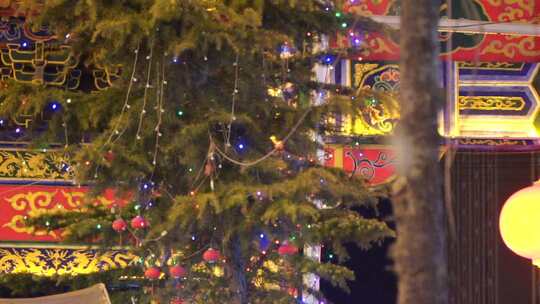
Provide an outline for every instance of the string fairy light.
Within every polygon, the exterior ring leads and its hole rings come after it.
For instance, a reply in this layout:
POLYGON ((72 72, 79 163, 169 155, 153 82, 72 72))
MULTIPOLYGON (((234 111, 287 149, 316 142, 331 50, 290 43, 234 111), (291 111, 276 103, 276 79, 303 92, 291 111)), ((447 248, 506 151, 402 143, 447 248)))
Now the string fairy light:
POLYGON ((161 131, 162 117, 164 111, 163 106, 163 102, 165 86, 167 82, 165 78, 165 57, 164 55, 161 66, 161 72, 158 67, 158 75, 157 80, 159 84, 157 92, 157 100, 156 111, 158 120, 155 129, 156 136, 155 139, 155 143, 153 159, 152 163, 155 167, 157 164, 157 157, 159 149, 159 140, 162 135, 161 131))
MULTIPOLYGON (((271 156, 276 152, 279 151, 279 147, 275 147, 269 152, 263 156, 255 160, 249 162, 245 162, 239 161, 229 156, 215 144, 215 142, 209 133, 211 143, 213 143, 215 149, 222 157, 235 164, 241 166, 248 167, 253 166, 267 159, 271 156)), ((310 106, 302 115, 296 123, 291 130, 282 140, 283 144, 285 144, 291 136, 295 133, 312 109, 310 106)))
POLYGON ((132 67, 132 70, 127 90, 126 95, 122 109, 119 115, 119 117, 106 142, 104 145, 105 146, 110 143, 115 133, 118 137, 122 136, 118 130, 126 111, 130 108, 129 101, 133 85, 136 79, 135 76, 137 68, 140 48, 140 44, 134 51, 135 55, 132 67))
POLYGON ((232 124, 236 119, 235 115, 236 107, 236 99, 239 92, 238 93, 239 75, 239 55, 237 52, 235 62, 234 61, 235 72, 234 89, 232 95, 231 113, 230 120, 228 126, 228 131, 226 135, 226 146, 227 148, 231 146, 230 140, 231 138, 232 124))
POLYGON ((151 86, 150 84, 151 74, 153 55, 153 53, 155 45, 155 37, 152 41, 150 51, 148 56, 146 57, 149 62, 148 64, 147 73, 147 77, 144 90, 143 98, 143 102, 141 110, 139 117, 139 121, 138 126, 136 133, 136 139, 139 140, 141 139, 140 132, 141 132, 144 119, 144 115, 146 114, 146 106, 148 99, 148 91, 151 86))

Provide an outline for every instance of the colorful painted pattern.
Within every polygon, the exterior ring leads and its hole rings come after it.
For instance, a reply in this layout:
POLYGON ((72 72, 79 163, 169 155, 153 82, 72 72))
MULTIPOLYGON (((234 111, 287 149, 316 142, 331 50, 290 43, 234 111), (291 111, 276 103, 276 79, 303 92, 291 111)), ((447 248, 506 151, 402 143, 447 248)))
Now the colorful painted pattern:
MULTIPOLYGON (((457 137, 484 137, 536 138, 540 136, 540 63, 486 62, 475 64, 468 62, 441 62, 441 87, 446 87, 453 102, 445 107, 444 121, 441 115, 441 134, 457 137), (442 126, 447 126, 446 131, 442 126)), ((384 93, 390 100, 397 99, 399 92, 399 68, 396 62, 378 61, 358 61, 353 60, 343 62, 338 69, 339 74, 346 70, 346 77, 341 79, 341 84, 350 85, 360 90, 371 90, 384 93)), ((368 103, 358 100, 362 115, 358 115, 354 122, 345 117, 337 116, 336 124, 341 124, 343 134, 362 136, 385 135, 390 134, 399 119, 399 104, 386 101, 368 103), (386 129, 376 128, 375 122, 382 120, 393 121, 392 128, 386 129), (371 113, 368 117, 364 113, 371 113)))
POLYGON ((341 168, 350 173, 362 177, 369 186, 377 186, 392 181, 396 173, 395 162, 396 153, 391 146, 382 146, 366 145, 355 147, 336 145, 330 145, 325 148, 325 165, 331 167, 341 168))
MULTIPOLYGON (((0 208, 2 211, 0 214, 0 242, 12 241, 25 242, 56 242, 61 241, 62 235, 62 231, 35 230, 37 229, 26 226, 24 222, 27 217, 37 216, 44 213, 60 213, 73 210, 84 212, 86 202, 84 194, 88 191, 88 187, 66 186, 22 185, 11 185, 0 185, 0 208)), ((116 199, 112 190, 107 191, 93 203, 100 204, 107 206, 120 205, 125 204, 124 200, 116 199)))
POLYGON ((539 138, 540 130, 538 125, 540 110, 540 65, 536 63, 523 63, 519 64, 507 63, 481 63, 476 70, 471 64, 453 63, 453 74, 456 75, 453 85, 457 94, 455 106, 452 112, 447 113, 446 117, 452 122, 451 135, 474 137, 499 137, 522 138, 539 138))
POLYGON ((86 274, 126 267, 132 264, 136 263, 137 257, 130 253, 122 250, 104 251, 81 249, 38 248, 0 248, 0 274, 13 273, 27 273, 42 276, 71 275, 82 274, 86 274))
MULTIPOLYGON (((442 54, 442 58, 450 58, 456 61, 472 61, 476 59, 486 62, 540 62, 540 37, 532 37, 489 34, 490 35, 457 33, 441 33, 440 38, 442 54), (448 44, 451 38, 452 43, 448 44)), ((456 19, 462 18, 480 20, 488 22, 519 22, 536 23, 540 22, 540 6, 534 0, 474 0, 469 2, 470 6, 465 7, 462 1, 452 1, 452 14, 451 18, 456 19)), ((365 59, 378 61, 395 60, 399 59, 399 44, 395 41, 378 33, 366 33, 364 37, 364 50, 358 55, 365 59)), ((365 16, 382 15, 397 16, 400 12, 400 0, 366 0, 360 1, 348 2, 347 11, 354 12, 365 16)), ((335 44, 341 46, 350 44, 349 38, 344 36, 336 39, 335 44)), ((447 9, 446 4, 441 6, 441 16, 447 16, 447 9)))
POLYGON ((22 18, 11 18, 0 19, 0 79, 13 79, 21 83, 42 84, 54 86, 60 86, 70 89, 81 89, 81 79, 84 73, 88 73, 94 83, 85 84, 91 90, 102 90, 111 86, 113 81, 119 78, 121 70, 119 67, 96 67, 89 69, 82 67, 79 63, 79 59, 73 52, 68 40, 62 41, 46 28, 34 31, 22 18))
POLYGON ((73 179, 73 172, 70 168, 69 161, 59 152, 53 151, 51 152, 20 150, 9 149, 11 150, 0 150, 0 179, 5 178, 12 180, 18 180, 39 179, 43 181, 62 181, 73 179))

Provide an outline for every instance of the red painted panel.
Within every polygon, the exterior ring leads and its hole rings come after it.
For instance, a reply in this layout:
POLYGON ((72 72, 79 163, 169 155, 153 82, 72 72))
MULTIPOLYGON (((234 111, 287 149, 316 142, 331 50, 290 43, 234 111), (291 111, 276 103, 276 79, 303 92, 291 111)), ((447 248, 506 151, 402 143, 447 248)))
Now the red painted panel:
MULTIPOLYGON (((448 54, 442 49, 441 58, 446 59, 450 58, 455 61, 467 61, 494 62, 536 62, 540 61, 540 37, 524 36, 515 36, 492 34, 482 36, 480 43, 475 47, 458 47, 448 54)), ((364 39, 364 43, 365 49, 354 57, 372 61, 398 61, 400 55, 398 43, 395 42, 379 33, 366 33, 364 39)), ((346 47, 349 43, 349 39, 345 36, 339 36, 333 44, 334 47, 346 47)))
POLYGON ((391 147, 381 146, 344 147, 332 146, 325 149, 326 153, 325 162, 326 166, 343 168, 347 172, 355 172, 355 174, 364 178, 369 185, 374 186, 380 185, 388 182, 392 180, 396 174, 395 161, 396 154, 391 147))
MULTIPOLYGON (((442 49, 441 58, 446 59, 450 58, 456 61, 472 61, 476 60, 486 62, 490 61, 523 62, 540 62, 540 37, 500 35, 494 34, 485 35, 453 34, 443 33, 440 37, 442 49), (447 53, 445 42, 452 36, 452 50, 447 53)), ((455 19, 464 18, 485 20, 487 22, 515 22, 540 23, 540 6, 537 1, 527 0, 504 1, 480 0, 474 2, 475 13, 473 17, 467 17, 464 13, 454 10, 453 15, 455 19)), ((379 34, 367 33, 364 38, 365 51, 357 56, 369 60, 383 61, 387 60, 394 61, 399 59, 399 43, 386 38, 379 34)), ((398 2, 393 0, 364 0, 362 1, 351 1, 352 5, 347 5, 344 10, 367 16, 372 15, 396 15, 399 8, 398 2)), ((335 47, 349 45, 349 39, 345 37, 338 37, 334 43, 335 47)), ((445 14, 445 7, 441 7, 441 11, 445 14)), ((465 12, 465 7, 460 9, 465 12)))
MULTIPOLYGON (((24 220, 25 216, 35 216, 47 211, 56 210, 61 213, 64 210, 84 210, 84 196, 88 189, 87 187, 63 186, 9 185, 0 185, 0 241, 32 241, 50 242, 59 241, 61 236, 61 232, 34 231, 33 229, 24 226, 24 220)), ((118 204, 123 205, 126 201, 116 201, 113 190, 108 190, 95 203, 110 205, 118 204)))

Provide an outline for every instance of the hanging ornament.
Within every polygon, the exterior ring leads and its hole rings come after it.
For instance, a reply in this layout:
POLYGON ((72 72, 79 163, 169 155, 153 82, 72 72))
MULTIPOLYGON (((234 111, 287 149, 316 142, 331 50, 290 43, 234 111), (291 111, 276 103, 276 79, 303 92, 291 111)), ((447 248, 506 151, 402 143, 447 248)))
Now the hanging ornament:
POLYGON ((282 98, 290 106, 296 107, 299 96, 298 88, 291 82, 287 82, 283 84, 275 87, 270 85, 267 89, 268 96, 278 98, 282 98))
POLYGON ((298 289, 292 287, 288 287, 287 289, 287 293, 291 296, 296 298, 297 296, 298 298, 298 289))
POLYGON ((270 138, 274 145, 274 149, 276 149, 278 151, 283 151, 284 149, 284 145, 283 141, 279 140, 278 140, 276 136, 272 135, 270 138))
POLYGON ((109 163, 112 163, 115 158, 115 155, 113 151, 111 150, 110 150, 106 152, 104 156, 105 160, 109 163))
POLYGON ((213 263, 217 262, 221 257, 221 255, 220 251, 212 248, 210 248, 204 252, 203 257, 203 258, 206 262, 213 263))
POLYGON ((289 82, 286 82, 286 83, 282 85, 282 91, 283 99, 289 104, 287 105, 296 106, 296 100, 298 96, 298 91, 293 83, 289 82))
POLYGON ((288 43, 286 41, 279 49, 280 54, 280 58, 286 60, 284 59, 289 59, 293 57, 297 50, 288 43))
POLYGON ((298 247, 288 243, 289 242, 284 242, 278 249, 278 253, 283 256, 292 255, 296 254, 298 251, 298 247))
POLYGON ((143 217, 139 215, 137 216, 131 220, 131 227, 134 229, 143 229, 149 227, 149 224, 144 217, 143 217))
MULTIPOLYGON (((210 145, 206 163, 205 165, 204 172, 205 176, 209 177, 212 176, 215 171, 216 171, 215 144, 212 142, 210 145)), ((213 191, 213 179, 211 178, 212 189, 213 191)))
POLYGON ((217 277, 223 277, 225 273, 224 270, 224 268, 220 266, 216 265, 217 266, 214 266, 212 270, 212 274, 217 277))
POLYGON ((278 87, 268 86, 267 93, 269 96, 278 98, 277 97, 281 98, 283 97, 283 93, 281 87, 278 87))
POLYGON ((158 198, 162 196, 162 194, 160 190, 158 189, 152 189, 152 190, 151 194, 150 194, 152 198, 158 198))
POLYGON ((169 303, 172 304, 184 304, 185 302, 180 298, 174 298, 172 299, 171 299, 169 303))
POLYGON ((113 230, 117 232, 122 232, 126 230, 127 228, 127 223, 122 219, 120 218, 113 221, 112 226, 113 230))
POLYGON ((187 272, 185 268, 179 265, 176 265, 169 268, 169 273, 173 278, 178 279, 186 276, 187 272))
POLYGON ((208 160, 205 165, 205 167, 204 172, 205 176, 211 176, 215 170, 215 167, 212 161, 210 160, 208 160))
POLYGON ((531 260, 534 265, 540 268, 540 235, 538 232, 540 229, 540 204, 538 204, 540 197, 540 181, 538 181, 531 186, 520 190, 511 196, 506 202, 501 211, 499 222, 501 236, 505 244, 516 254, 531 260))
POLYGON ((144 274, 147 279, 154 280, 158 279, 160 277, 161 273, 160 269, 157 267, 151 267, 145 270, 144 274))

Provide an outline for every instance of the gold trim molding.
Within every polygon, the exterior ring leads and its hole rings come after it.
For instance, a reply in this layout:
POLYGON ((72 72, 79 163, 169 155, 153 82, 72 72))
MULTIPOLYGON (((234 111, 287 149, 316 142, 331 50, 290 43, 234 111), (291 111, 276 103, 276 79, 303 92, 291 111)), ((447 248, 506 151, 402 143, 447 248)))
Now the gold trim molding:
POLYGON ((520 111, 524 109, 526 104, 524 98, 517 96, 459 96, 458 101, 458 108, 460 111, 465 110, 495 111, 520 111))

